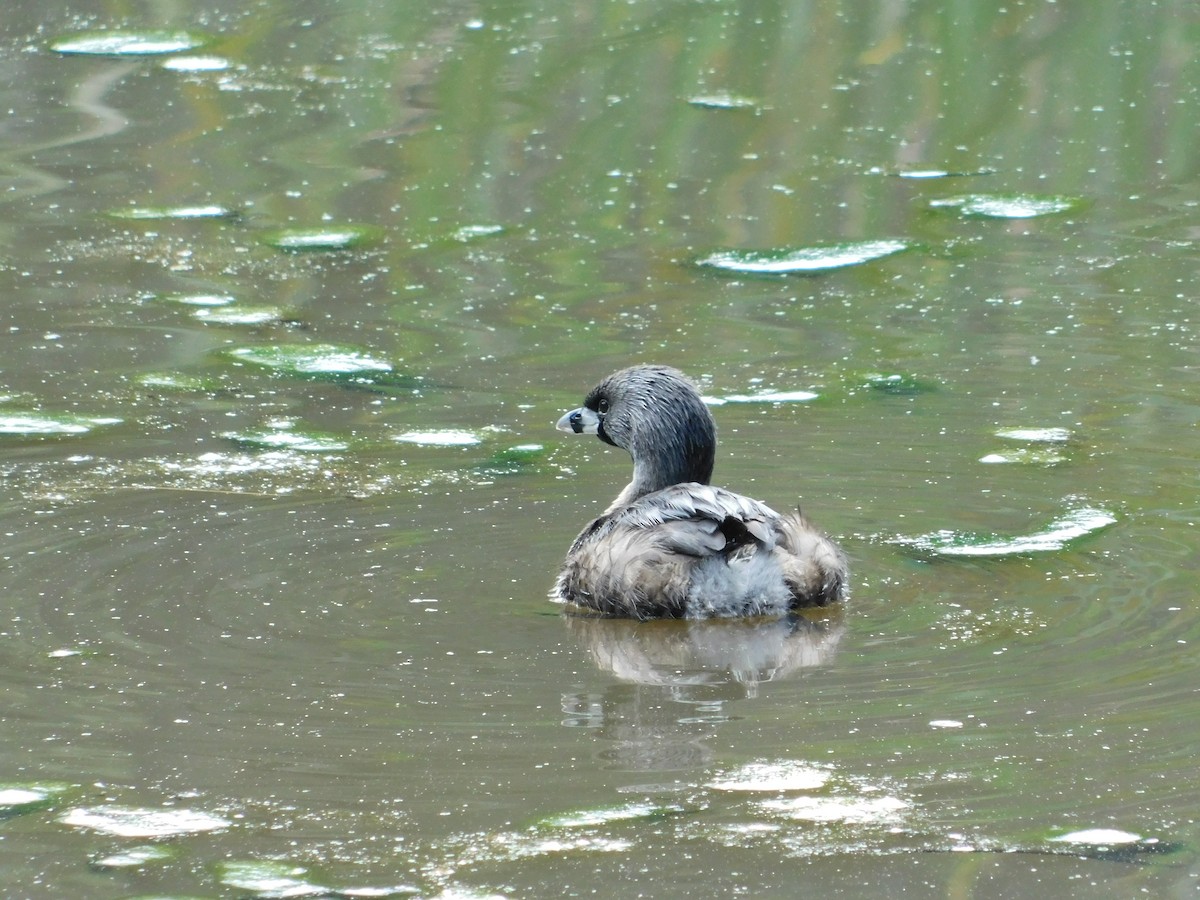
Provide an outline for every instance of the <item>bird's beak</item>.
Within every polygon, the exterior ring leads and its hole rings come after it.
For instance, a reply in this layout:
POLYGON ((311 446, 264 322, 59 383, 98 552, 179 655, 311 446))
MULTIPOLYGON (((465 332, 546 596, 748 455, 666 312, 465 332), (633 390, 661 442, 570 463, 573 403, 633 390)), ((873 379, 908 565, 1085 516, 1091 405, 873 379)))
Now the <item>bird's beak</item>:
POLYGON ((592 434, 598 434, 600 419, 595 412, 585 407, 581 407, 566 413, 556 423, 557 430, 565 432, 579 434, 583 433, 592 434))

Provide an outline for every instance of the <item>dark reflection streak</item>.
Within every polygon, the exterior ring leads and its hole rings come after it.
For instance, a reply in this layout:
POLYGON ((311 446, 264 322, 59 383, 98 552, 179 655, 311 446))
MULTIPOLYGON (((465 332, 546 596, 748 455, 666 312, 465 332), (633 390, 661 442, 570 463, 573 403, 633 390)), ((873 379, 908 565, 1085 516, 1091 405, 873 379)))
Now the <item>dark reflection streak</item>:
MULTIPOLYGON (((926 848, 922 852, 930 853, 993 854, 997 853, 1045 856, 1061 856, 1127 865, 1147 865, 1152 861, 1146 858, 1177 853, 1185 847, 1182 843, 1151 840, 1140 840, 1128 844, 1110 845, 1065 845, 1061 847, 1004 845, 964 847, 960 846, 926 848)), ((1181 864, 1174 864, 1171 868, 1178 868, 1181 864)))

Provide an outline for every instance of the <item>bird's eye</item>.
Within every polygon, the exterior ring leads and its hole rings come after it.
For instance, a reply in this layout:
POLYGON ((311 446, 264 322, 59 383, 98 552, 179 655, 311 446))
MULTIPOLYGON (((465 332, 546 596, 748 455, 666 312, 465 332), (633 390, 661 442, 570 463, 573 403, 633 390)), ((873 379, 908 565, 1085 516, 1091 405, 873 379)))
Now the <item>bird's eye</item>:
POLYGON ((606 414, 609 409, 609 402, 607 398, 600 398, 597 403, 597 412, 601 414, 606 414))

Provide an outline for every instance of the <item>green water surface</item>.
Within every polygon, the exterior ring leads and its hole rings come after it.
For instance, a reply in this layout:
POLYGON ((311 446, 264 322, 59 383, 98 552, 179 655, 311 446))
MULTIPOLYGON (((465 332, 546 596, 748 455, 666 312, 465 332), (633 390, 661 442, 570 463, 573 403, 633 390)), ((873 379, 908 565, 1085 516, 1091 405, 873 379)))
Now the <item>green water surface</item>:
POLYGON ((1200 12, 1193 0, 977 3, 687 0, 431 3, 366 0, 185 4, 9 0, 0 28, 0 109, 8 110, 0 157, 0 691, 0 893, 10 896, 831 897, 1192 896, 1200 882, 1197 534, 1200 447, 1195 306, 1200 287, 1200 12), (597 442, 558 435, 552 423, 613 368, 650 360, 679 366, 698 380, 721 430, 715 480, 783 509, 799 503, 852 557, 853 591, 846 607, 791 621, 629 623, 565 618, 545 597, 567 544, 627 481, 628 457, 597 442))

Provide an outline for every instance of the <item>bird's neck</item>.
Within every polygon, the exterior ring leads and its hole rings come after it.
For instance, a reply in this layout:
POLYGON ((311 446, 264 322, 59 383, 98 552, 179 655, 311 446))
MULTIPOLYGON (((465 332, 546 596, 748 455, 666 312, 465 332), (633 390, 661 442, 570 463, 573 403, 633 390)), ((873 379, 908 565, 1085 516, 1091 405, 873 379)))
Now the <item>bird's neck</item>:
POLYGON ((712 448, 678 448, 678 452, 655 458, 652 463, 638 456, 634 456, 634 471, 632 479, 605 512, 610 513, 626 506, 646 495, 677 484, 694 482, 708 485, 711 478, 714 454, 712 448))

